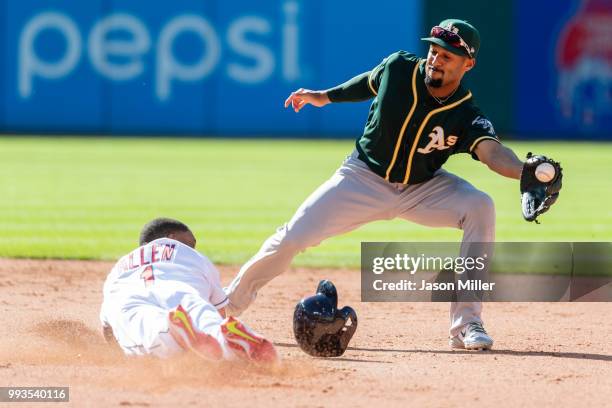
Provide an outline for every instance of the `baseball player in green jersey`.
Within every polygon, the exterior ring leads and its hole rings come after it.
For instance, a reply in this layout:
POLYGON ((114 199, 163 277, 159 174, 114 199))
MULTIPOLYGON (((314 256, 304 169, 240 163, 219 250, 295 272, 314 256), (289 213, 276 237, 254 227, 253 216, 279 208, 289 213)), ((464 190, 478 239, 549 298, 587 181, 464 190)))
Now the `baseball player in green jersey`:
MULTIPOLYGON (((324 91, 299 89, 286 98, 285 107, 292 106, 297 113, 307 104, 319 107, 332 103, 360 101, 373 99, 363 134, 357 141, 355 149, 333 176, 308 197, 292 218, 264 243, 258 253, 245 264, 226 291, 229 297, 228 314, 239 314, 251 304, 260 288, 287 269, 297 254, 327 238, 350 231, 375 220, 401 218, 431 227, 453 227, 463 230, 462 256, 467 243, 495 241, 495 211, 492 199, 465 180, 440 168, 452 154, 467 153, 501 175, 516 179, 520 179, 523 163, 511 150, 501 144, 490 121, 475 103, 471 92, 460 84, 463 76, 475 66, 480 40, 478 30, 463 20, 449 19, 432 28, 430 36, 422 39, 430 44, 426 60, 402 50, 390 55, 370 71, 359 75, 340 85, 324 91)), ((481 316, 482 306, 480 301, 457 301, 450 304, 450 344, 452 348, 490 349, 493 341, 483 328, 481 316)))

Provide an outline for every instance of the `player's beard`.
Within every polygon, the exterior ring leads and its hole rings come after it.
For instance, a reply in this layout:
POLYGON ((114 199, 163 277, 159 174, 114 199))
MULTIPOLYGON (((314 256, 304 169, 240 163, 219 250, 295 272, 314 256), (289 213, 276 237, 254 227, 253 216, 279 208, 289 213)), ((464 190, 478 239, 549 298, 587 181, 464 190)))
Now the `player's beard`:
POLYGON ((425 75, 425 83, 428 87, 435 88, 440 88, 443 84, 443 80, 442 78, 434 79, 430 76, 429 75, 425 75))

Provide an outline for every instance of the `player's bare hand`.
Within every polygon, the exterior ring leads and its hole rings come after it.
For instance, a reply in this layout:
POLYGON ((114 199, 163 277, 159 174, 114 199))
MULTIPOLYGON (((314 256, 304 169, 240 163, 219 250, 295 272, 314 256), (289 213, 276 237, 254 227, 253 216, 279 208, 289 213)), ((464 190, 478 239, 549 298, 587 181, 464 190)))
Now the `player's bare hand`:
POLYGON ((315 91, 307 89, 301 88, 289 94, 290 95, 286 100, 284 105, 286 109, 290 104, 295 112, 299 112, 306 104, 310 104, 316 107, 321 107, 327 105, 330 101, 325 91, 315 91))

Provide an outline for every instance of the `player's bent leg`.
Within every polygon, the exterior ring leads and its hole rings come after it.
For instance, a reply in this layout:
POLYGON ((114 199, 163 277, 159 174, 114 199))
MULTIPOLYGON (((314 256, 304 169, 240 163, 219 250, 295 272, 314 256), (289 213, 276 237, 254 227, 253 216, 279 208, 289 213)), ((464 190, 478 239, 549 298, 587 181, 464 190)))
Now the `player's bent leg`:
POLYGON ((227 360, 244 359, 260 363, 268 363, 278 361, 278 355, 272 343, 240 321, 234 317, 223 318, 216 308, 197 294, 191 293, 179 293, 180 303, 174 312, 174 318, 178 319, 179 337, 178 341, 182 344, 182 340, 186 338, 187 342, 186 347, 200 354, 204 352, 203 357, 210 359, 218 359, 222 357, 227 360))
POLYGON ((109 303, 115 304, 108 316, 107 322, 112 328, 112 333, 118 344, 127 356, 152 355, 163 358, 167 358, 182 352, 182 349, 169 332, 168 311, 156 304, 153 298, 137 296, 129 299, 119 300, 111 299, 109 303))
POLYGON ((474 188, 463 187, 462 192, 463 200, 459 205, 462 215, 459 226, 464 231, 463 242, 495 242, 495 208, 494 203, 490 196, 485 193, 474 188))
POLYGON ((258 363, 267 364, 275 363, 279 361, 279 356, 272 342, 268 340, 250 328, 235 317, 230 316, 224 320, 221 326, 221 330, 226 343, 238 358, 244 359, 258 363))
POLYGON ((350 231, 370 221, 392 218, 392 214, 389 208, 393 202, 393 190, 384 180, 369 170, 364 163, 352 157, 328 180, 314 192, 307 199, 298 209, 290 222, 279 228, 275 234, 265 241, 258 253, 245 264, 227 290, 230 301, 228 308, 229 314, 238 315, 254 301, 258 290, 271 280, 285 271, 299 252, 309 247, 318 245, 324 239, 350 231))
POLYGON ((169 332, 173 339, 185 350, 190 350, 203 358, 209 360, 219 360, 223 358, 223 351, 220 344, 215 337, 200 331, 194 324, 188 313, 181 304, 175 309, 168 312, 169 332))
POLYGON ((178 300, 174 301, 174 307, 166 303, 160 304, 159 298, 152 292, 131 295, 127 298, 120 298, 104 299, 104 321, 112 327, 112 332, 118 344, 127 355, 153 355, 157 357, 166 358, 179 354, 187 350, 193 350, 204 358, 213 360, 221 358, 222 354, 220 324, 223 319, 215 308, 197 295, 187 294, 178 294, 178 300), (180 305, 181 299, 185 300, 180 305), (169 312, 168 307, 173 307, 169 312))
MULTIPOLYGON (((171 305, 180 303, 177 307, 185 313, 188 319, 183 319, 188 321, 193 332, 207 335, 208 339, 213 338, 220 345, 222 352, 222 358, 229 360, 233 360, 237 358, 235 350, 228 343, 225 335, 223 332, 223 324, 228 320, 223 318, 215 307, 196 293, 177 293, 168 300, 171 305)), ((190 344, 186 344, 188 349, 192 349, 190 344)), ((185 334, 185 330, 179 334, 185 334)))
MULTIPOLYGON (((417 186, 412 190, 406 190, 406 196, 405 205, 400 214, 402 218, 424 225, 434 227, 450 227, 462 229, 464 233, 460 256, 466 256, 478 246, 471 243, 493 243, 495 239, 495 210, 493 201, 487 194, 477 189, 468 182, 453 174, 440 170, 434 179, 417 186)), ((451 347, 464 347, 462 332, 467 328, 469 323, 474 323, 482 326, 482 303, 477 299, 459 299, 467 301, 452 302, 450 309, 451 325, 450 329, 451 347)))
POLYGON ((207 360, 217 360, 224 359, 231 360, 242 359, 264 364, 278 362, 279 358, 273 343, 262 336, 234 317, 222 318, 217 309, 198 295, 190 293, 186 293, 181 296, 180 304, 168 313, 169 333, 175 342, 184 350, 188 350, 207 360))
MULTIPOLYGON (((488 270, 488 263, 492 260, 495 237, 495 209, 493 201, 487 194, 476 189, 471 184, 459 190, 464 198, 459 206, 463 215, 460 221, 460 227, 464 232, 461 250, 461 256, 474 258, 486 254, 487 262, 487 270, 481 273, 485 274, 488 270)), ((451 338, 461 338, 466 349, 491 349, 493 341, 483 328, 481 299, 472 292, 466 291, 457 302, 451 302, 450 313, 451 325, 449 331, 451 338)))

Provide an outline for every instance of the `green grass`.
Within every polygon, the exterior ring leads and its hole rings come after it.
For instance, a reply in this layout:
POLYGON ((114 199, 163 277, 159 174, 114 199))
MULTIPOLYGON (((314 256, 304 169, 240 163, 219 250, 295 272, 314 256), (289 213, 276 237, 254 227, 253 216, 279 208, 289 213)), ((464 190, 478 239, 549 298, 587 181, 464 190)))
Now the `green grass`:
MULTIPOLYGON (((135 247, 140 227, 154 216, 176 217, 191 226, 199 240, 198 248, 218 263, 240 264, 248 259, 277 227, 289 219, 301 202, 321 183, 328 178, 352 149, 352 141, 302 141, 181 139, 32 138, 21 137, 0 137, 0 257, 114 259, 135 247)), ((494 198, 497 209, 497 239, 504 241, 612 241, 612 183, 608 177, 612 168, 612 144, 523 142, 508 144, 522 157, 529 151, 546 154, 562 162, 565 171, 564 188, 557 206, 542 217, 542 226, 523 221, 520 212, 517 182, 497 175, 466 155, 453 156, 444 167, 467 179, 494 198)), ((423 241, 460 240, 461 232, 453 229, 429 229, 400 220, 372 223, 352 233, 333 238, 299 256, 295 264, 314 266, 358 266, 360 241, 423 241)))

